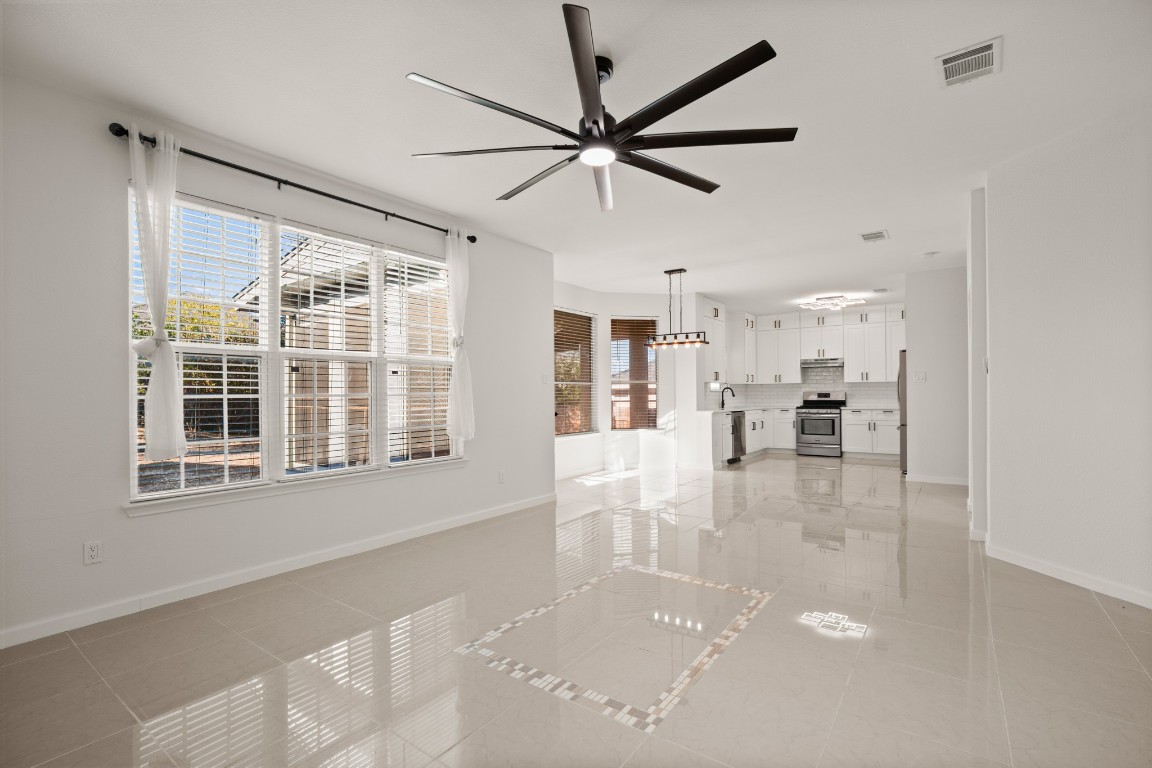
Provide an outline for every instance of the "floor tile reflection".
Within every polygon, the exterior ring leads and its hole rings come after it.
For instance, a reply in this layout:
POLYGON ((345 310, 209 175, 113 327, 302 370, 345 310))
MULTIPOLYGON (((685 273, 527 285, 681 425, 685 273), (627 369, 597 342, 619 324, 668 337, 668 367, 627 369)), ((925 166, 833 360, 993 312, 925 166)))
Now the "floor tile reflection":
POLYGON ((0 651, 0 766, 179 768, 273 767, 658 766, 1147 766, 1152 745, 1152 611, 986 557, 967 534, 966 488, 906 482, 887 458, 827 458, 768 453, 717 471, 600 472, 557 482, 557 502, 133 614, 0 651))

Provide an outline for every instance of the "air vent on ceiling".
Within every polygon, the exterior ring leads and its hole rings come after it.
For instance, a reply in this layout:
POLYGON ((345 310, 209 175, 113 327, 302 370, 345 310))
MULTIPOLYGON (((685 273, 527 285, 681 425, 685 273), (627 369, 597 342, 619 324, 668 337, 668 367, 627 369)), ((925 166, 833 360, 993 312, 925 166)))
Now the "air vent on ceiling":
POLYGON ((937 57, 938 71, 942 86, 949 86, 958 84, 1000 71, 1002 62, 1002 36, 961 50, 937 57))
POLYGON ((860 236, 865 243, 871 243, 890 239, 889 235, 887 230, 873 231, 875 232, 862 233, 860 236))

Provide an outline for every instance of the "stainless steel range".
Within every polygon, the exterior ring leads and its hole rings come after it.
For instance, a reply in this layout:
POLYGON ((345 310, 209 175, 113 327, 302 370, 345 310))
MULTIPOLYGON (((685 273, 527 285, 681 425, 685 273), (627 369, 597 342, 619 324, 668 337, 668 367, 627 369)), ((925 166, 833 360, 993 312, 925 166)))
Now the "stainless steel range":
POLYGON ((796 410, 796 454, 807 455, 838 457, 842 456, 841 435, 841 408, 846 405, 846 391, 819 392, 806 390, 803 394, 803 402, 796 410))

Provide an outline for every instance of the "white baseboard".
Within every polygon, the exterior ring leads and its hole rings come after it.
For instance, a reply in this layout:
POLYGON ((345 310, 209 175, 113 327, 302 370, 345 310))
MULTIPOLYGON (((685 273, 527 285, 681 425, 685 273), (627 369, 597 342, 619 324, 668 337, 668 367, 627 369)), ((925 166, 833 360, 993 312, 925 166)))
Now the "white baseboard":
POLYGON ((960 485, 968 486, 968 478, 951 477, 923 475, 908 473, 906 476, 906 482, 915 482, 937 484, 960 485))
POLYGON ((986 554, 991 557, 1107 595, 1152 609, 1152 592, 1139 589, 1107 579, 999 547, 991 544, 986 544, 986 554))
POLYGON ((587 466, 576 470, 566 471, 563 477, 557 477, 554 479, 559 480, 568 479, 579 476, 605 471, 605 465, 603 462, 587 466))
POLYGON ((974 541, 987 542, 987 531, 971 528, 970 531, 970 540, 974 541))
POLYGON ((0 630, 0 649, 155 607, 319 563, 367 551, 555 501, 555 492, 432 522, 333 547, 307 553, 152 592, 19 625, 0 630))

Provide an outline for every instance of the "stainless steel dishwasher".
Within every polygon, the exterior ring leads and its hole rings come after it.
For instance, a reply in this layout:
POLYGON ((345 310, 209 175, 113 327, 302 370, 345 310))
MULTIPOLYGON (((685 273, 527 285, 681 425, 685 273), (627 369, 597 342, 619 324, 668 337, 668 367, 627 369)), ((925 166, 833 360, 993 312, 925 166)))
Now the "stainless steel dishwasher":
POLYGON ((731 411, 732 422, 731 437, 731 456, 727 459, 728 463, 733 463, 739 461, 746 452, 745 429, 745 413, 742 411, 731 411))

